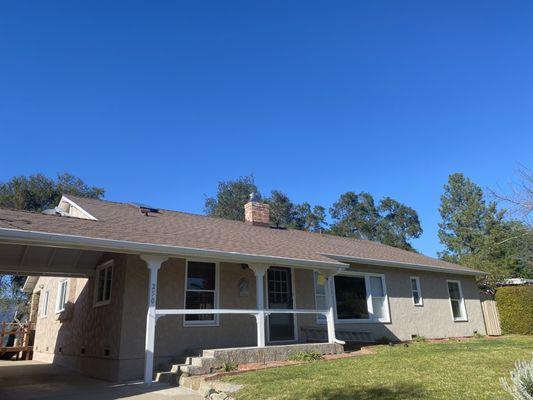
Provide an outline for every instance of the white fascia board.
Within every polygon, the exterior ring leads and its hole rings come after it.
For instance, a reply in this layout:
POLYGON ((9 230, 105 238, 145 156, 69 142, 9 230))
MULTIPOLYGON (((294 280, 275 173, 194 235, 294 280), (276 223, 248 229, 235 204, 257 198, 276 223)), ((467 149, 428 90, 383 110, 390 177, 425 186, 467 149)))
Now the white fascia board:
POLYGON ((32 293, 34 289, 39 277, 37 276, 27 276, 27 277, 23 286, 20 290, 25 293, 32 293))
POLYGON ((76 203, 64 195, 62 195, 62 197, 59 203, 60 205, 62 201, 64 201, 70 204, 87 217, 87 219, 97 221, 97 218, 95 217, 80 206, 76 203))
POLYGON ((374 265, 407 269, 443 273, 464 275, 483 276, 488 275, 486 272, 469 269, 456 269, 448 268, 426 264, 419 264, 385 260, 357 257, 342 255, 323 253, 319 253, 322 255, 341 262, 374 265))
POLYGON ((10 243, 54 247, 116 252, 132 254, 152 254, 182 257, 194 257, 205 258, 222 261, 241 263, 260 263, 272 265, 279 265, 313 269, 344 269, 350 266, 338 261, 333 262, 274 256, 269 256, 236 252, 230 252, 198 248, 156 244, 108 239, 94 238, 82 236, 5 228, 0 228, 0 243, 10 243))

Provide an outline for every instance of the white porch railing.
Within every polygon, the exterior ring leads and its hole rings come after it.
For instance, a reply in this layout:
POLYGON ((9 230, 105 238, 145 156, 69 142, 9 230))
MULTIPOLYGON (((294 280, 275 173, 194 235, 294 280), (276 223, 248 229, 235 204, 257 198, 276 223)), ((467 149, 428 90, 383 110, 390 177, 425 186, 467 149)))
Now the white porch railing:
POLYGON ((267 265, 247 264, 253 270, 256 277, 256 309, 156 309, 157 289, 157 277, 159 268, 168 257, 159 255, 140 255, 146 263, 149 270, 148 301, 145 349, 145 362, 144 381, 146 385, 150 385, 152 381, 155 341, 155 335, 156 321, 161 317, 171 315, 193 315, 216 314, 245 314, 255 316, 257 325, 257 347, 265 347, 265 316, 272 314, 321 314, 325 316, 327 322, 328 342, 344 344, 344 341, 336 340, 332 296, 329 289, 331 280, 336 272, 331 272, 327 275, 328 283, 326 287, 327 310, 304 309, 264 309, 264 289, 263 285, 265 273, 267 269, 267 265))
POLYGON ((337 343, 344 344, 344 342, 336 339, 334 322, 332 310, 298 309, 265 309, 261 310, 253 309, 156 309, 155 314, 157 319, 164 316, 171 315, 189 315, 232 314, 251 315, 255 316, 257 325, 257 347, 263 347, 265 342, 264 318, 271 314, 320 314, 325 316, 327 321, 328 341, 330 343, 337 343))

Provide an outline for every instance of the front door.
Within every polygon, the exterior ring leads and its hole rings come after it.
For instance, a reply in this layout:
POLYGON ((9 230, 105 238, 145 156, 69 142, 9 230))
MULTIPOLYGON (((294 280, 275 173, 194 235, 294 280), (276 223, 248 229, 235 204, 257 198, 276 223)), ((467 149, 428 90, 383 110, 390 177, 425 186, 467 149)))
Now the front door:
MULTIPOLYGON (((268 269, 268 309, 293 309, 293 300, 292 285, 291 268, 286 268, 273 267, 268 269)), ((294 323, 294 314, 272 314, 268 316, 269 336, 269 342, 291 341, 295 340, 294 323)))

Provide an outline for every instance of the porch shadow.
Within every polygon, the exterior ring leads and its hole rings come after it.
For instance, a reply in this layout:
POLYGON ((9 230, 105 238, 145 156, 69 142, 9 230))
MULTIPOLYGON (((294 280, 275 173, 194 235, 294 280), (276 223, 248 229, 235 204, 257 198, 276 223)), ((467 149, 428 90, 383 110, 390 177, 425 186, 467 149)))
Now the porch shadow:
POLYGON ((311 399, 358 400, 395 400, 422 399, 427 398, 428 395, 426 390, 422 387, 418 385, 408 384, 396 384, 392 386, 380 386, 362 387, 348 386, 341 388, 330 388, 324 389, 312 395, 311 399))

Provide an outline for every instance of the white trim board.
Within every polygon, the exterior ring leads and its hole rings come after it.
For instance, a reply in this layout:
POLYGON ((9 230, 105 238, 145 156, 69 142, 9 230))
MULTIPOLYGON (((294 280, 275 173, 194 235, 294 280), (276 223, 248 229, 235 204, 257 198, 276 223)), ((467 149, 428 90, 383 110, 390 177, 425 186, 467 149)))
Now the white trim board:
POLYGON ((427 271, 432 272, 465 275, 472 275, 476 276, 481 275, 488 275, 488 273, 481 271, 469 269, 462 269, 458 268, 456 269, 430 265, 428 264, 420 264, 386 260, 374 259, 325 253, 319 253, 322 255, 341 262, 382 266, 387 267, 393 267, 407 269, 427 271))

